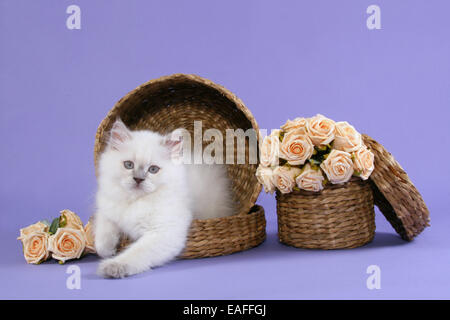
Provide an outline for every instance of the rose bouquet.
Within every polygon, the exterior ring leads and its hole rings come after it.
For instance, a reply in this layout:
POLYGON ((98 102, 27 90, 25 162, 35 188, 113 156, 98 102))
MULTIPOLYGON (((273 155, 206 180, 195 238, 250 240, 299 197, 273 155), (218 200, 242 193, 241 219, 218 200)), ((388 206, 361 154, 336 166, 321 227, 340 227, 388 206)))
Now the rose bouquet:
POLYGON ((64 210, 60 212, 60 216, 56 218, 50 223, 45 220, 36 223, 25 228, 20 229, 20 235, 17 239, 22 241, 24 257, 27 263, 35 264, 39 264, 45 261, 51 257, 59 261, 61 264, 70 259, 77 259, 86 253, 95 253, 94 240, 92 230, 92 224, 90 220, 84 227, 78 215, 69 210, 64 210))
POLYGON ((258 181, 263 185, 266 192, 272 193, 277 189, 284 194, 297 190, 303 190, 317 192, 323 190, 327 183, 336 184, 343 184, 347 182, 355 175, 366 181, 374 169, 374 155, 364 144, 360 133, 347 122, 336 122, 319 114, 311 118, 297 118, 293 120, 289 120, 279 129, 275 130, 263 139, 260 148, 260 163, 256 173, 258 181))

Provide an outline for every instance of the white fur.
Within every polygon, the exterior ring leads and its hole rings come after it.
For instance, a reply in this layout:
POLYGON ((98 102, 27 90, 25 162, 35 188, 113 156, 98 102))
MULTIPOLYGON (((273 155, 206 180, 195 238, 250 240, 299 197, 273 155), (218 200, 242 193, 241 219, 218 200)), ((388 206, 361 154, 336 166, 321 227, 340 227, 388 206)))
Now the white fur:
POLYGON ((95 244, 98 255, 105 259, 99 264, 98 273, 105 277, 119 278, 135 274, 166 263, 181 253, 184 248, 189 227, 193 218, 203 219, 226 216, 233 214, 229 182, 223 167, 212 165, 187 165, 174 163, 171 157, 180 153, 180 143, 150 131, 129 131, 121 121, 117 120, 112 127, 110 141, 99 159, 98 174, 98 190, 96 198, 97 210, 94 222, 95 244), (116 250, 121 234, 125 234, 134 241, 128 248, 116 255, 116 250), (156 165, 161 168, 155 175, 147 171, 150 165, 156 165), (132 170, 124 168, 124 161, 131 161, 135 164, 132 170), (134 179, 135 175, 145 179, 138 185, 134 179))

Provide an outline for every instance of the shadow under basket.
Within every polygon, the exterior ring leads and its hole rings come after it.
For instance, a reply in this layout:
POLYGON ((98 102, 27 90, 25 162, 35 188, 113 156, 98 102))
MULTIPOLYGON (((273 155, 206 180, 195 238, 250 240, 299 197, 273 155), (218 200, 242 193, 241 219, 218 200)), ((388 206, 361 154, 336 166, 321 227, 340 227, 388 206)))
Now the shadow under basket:
POLYGON ((278 190, 276 196, 277 201, 278 235, 281 242, 295 247, 313 249, 338 249, 359 247, 372 241, 375 234, 375 225, 374 202, 371 188, 369 183, 358 178, 353 178, 348 182, 342 185, 328 185, 319 193, 301 190, 282 195, 278 190))
MULTIPOLYGON (((253 116, 240 99, 223 87, 196 75, 175 74, 149 81, 129 93, 117 102, 100 124, 97 131, 94 153, 95 164, 97 168, 99 158, 105 147, 111 127, 118 117, 132 130, 149 130, 167 134, 178 128, 186 128, 194 137, 195 121, 202 121, 203 130, 214 128, 220 130, 225 138, 227 129, 254 129, 255 139, 259 139, 259 128, 253 116)), ((236 214, 228 217, 203 220, 193 220, 185 248, 180 258, 197 258, 224 255, 248 249, 258 245, 266 238, 265 228, 266 224, 263 207, 254 205, 262 187, 257 181, 255 174, 258 164, 251 164, 249 160, 249 143, 245 143, 245 163, 225 165, 231 182, 231 191, 235 204, 236 214)), ((238 154, 237 143, 234 143, 234 155, 236 160, 238 154)), ((227 150, 225 142, 222 150, 227 150)))

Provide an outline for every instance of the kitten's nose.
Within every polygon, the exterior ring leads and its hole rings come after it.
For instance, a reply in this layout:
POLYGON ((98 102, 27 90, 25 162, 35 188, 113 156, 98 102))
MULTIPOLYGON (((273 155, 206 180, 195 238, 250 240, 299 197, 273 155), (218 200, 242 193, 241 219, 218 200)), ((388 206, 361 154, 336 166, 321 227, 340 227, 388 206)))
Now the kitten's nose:
POLYGON ((135 177, 133 178, 138 185, 143 181, 144 181, 144 179, 135 177))

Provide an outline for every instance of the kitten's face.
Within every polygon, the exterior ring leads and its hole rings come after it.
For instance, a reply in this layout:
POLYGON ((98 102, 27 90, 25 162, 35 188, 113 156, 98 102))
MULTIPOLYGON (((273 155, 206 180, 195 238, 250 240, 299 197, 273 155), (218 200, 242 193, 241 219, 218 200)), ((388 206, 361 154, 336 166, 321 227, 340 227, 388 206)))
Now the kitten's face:
POLYGON ((168 168, 164 165, 167 161, 158 155, 164 152, 158 141, 152 141, 151 137, 137 137, 135 133, 130 141, 125 143, 117 156, 116 161, 116 169, 118 172, 118 182, 125 191, 137 193, 149 193, 155 191, 158 186, 164 182, 164 171, 168 168))
POLYGON ((156 133, 148 131, 129 131, 120 120, 113 125, 109 142, 101 161, 101 175, 107 175, 108 179, 108 183, 118 186, 125 192, 133 196, 140 196, 154 192, 162 185, 168 182, 168 171, 172 169, 174 164, 171 157, 174 145, 178 145, 178 143, 168 142, 166 138, 156 133))

